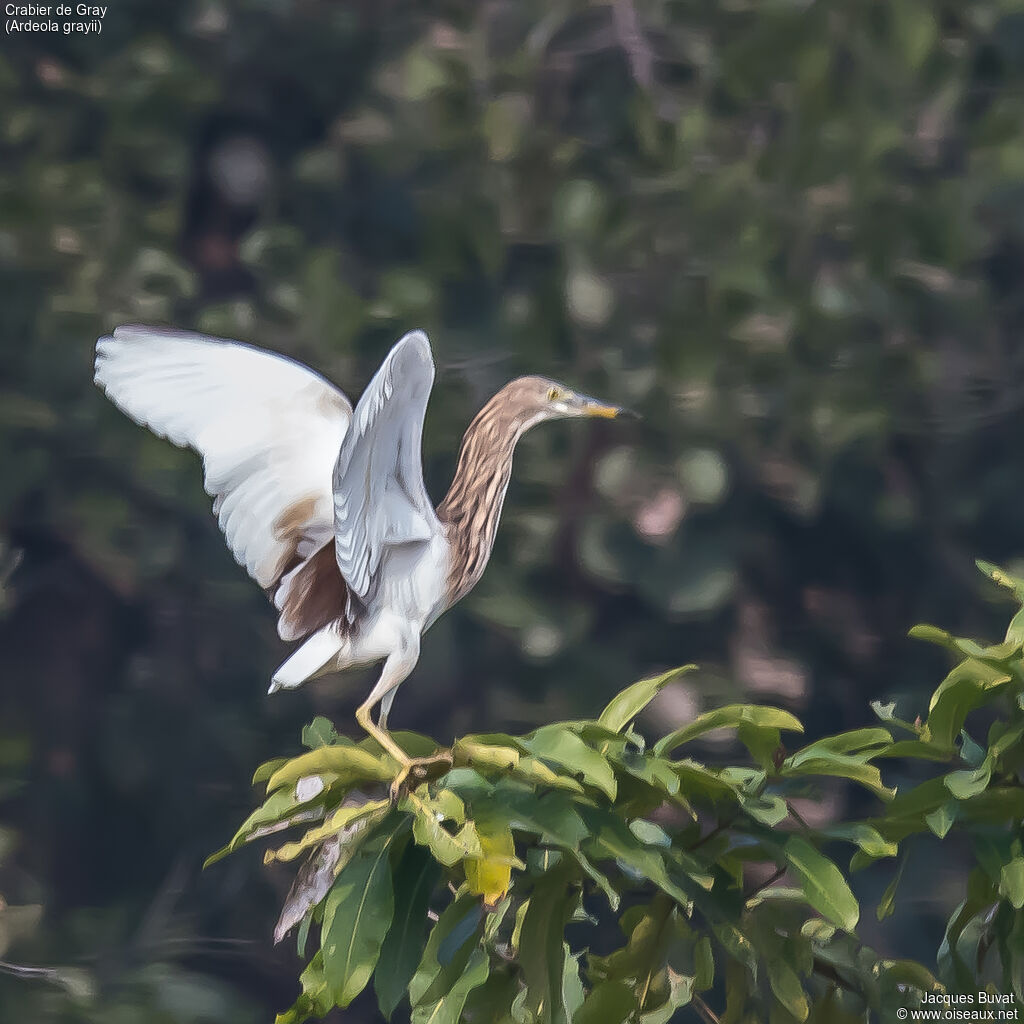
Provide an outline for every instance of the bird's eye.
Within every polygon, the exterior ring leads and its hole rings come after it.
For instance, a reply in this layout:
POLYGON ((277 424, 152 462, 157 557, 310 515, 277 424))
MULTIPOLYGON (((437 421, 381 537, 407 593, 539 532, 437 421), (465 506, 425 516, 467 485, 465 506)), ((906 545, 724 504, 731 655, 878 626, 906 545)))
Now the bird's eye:
POLYGON ((553 387, 549 389, 547 397, 549 401, 556 401, 560 396, 560 392, 558 388, 553 387))

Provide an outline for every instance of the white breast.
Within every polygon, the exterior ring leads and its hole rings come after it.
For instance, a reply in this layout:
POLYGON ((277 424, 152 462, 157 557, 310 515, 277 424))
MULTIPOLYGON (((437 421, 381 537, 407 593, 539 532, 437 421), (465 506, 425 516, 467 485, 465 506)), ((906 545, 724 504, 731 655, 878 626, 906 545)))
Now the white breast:
POLYGON ((369 612, 385 611, 406 620, 415 632, 421 633, 431 625, 445 608, 450 555, 448 541, 442 536, 436 536, 426 544, 409 544, 389 548, 380 576, 380 584, 370 606, 369 612))

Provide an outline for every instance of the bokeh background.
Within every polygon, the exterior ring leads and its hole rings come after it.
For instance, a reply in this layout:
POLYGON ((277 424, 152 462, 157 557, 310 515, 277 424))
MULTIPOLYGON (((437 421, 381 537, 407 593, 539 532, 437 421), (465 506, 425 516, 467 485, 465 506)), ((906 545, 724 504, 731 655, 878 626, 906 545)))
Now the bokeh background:
MULTIPOLYGON (((284 655, 268 603, 225 550, 203 494, 198 460, 127 422, 91 385, 93 340, 120 322, 163 323, 251 341, 305 360, 356 396, 392 343, 412 326, 431 333, 439 370, 425 434, 425 472, 435 499, 444 495, 461 432, 483 399, 518 372, 540 372, 644 412, 641 424, 552 424, 522 442, 492 566, 475 592, 433 628, 392 720, 448 739, 463 730, 523 729, 557 717, 591 715, 623 684, 674 664, 697 660, 703 669, 665 695, 646 724, 657 731, 723 701, 747 697, 796 709, 813 735, 870 723, 869 700, 894 698, 911 719, 943 672, 942 658, 904 636, 921 619, 997 639, 1003 610, 972 567, 975 556, 1011 564, 1024 552, 1024 349, 1024 10, 1015 0, 498 0, 420 3, 313 0, 112 0, 99 37, 5 36, 0 63, 0 1022, 263 1022, 294 998, 298 960, 269 934, 290 876, 263 868, 256 850, 200 873, 253 802, 248 776, 260 760, 297 750, 300 725, 318 711, 345 725, 370 677, 353 677, 266 699, 267 678, 284 655)), ((909 869, 901 915, 865 935, 881 952, 931 959, 963 880, 953 859, 923 892, 909 869)), ((854 880, 867 900, 891 878, 891 864, 854 880)), ((819 813, 858 812, 840 789, 824 794, 819 813)), ((345 1020, 376 1020, 365 1000, 345 1020)))

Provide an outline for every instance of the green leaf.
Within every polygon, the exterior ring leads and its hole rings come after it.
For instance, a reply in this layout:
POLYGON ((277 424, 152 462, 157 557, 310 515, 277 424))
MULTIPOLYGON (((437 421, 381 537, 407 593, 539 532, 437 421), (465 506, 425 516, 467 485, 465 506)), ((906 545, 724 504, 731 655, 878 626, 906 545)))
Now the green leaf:
POLYGON ((956 752, 948 747, 922 739, 907 739, 895 742, 885 749, 879 752, 878 757, 891 758, 908 758, 941 762, 950 762, 956 752))
POLYGON ((766 963, 770 987, 774 995, 790 1014, 799 1021, 805 1021, 809 1013, 809 1005, 798 975, 782 958, 768 957, 766 963))
POLYGON ((326 899, 322 932, 322 950, 324 958, 324 975, 337 1006, 346 1007, 365 987, 377 963, 383 941, 391 924, 394 906, 389 857, 394 833, 365 846, 341 872, 326 899))
POLYGON ((968 821, 974 823, 1008 823, 1024 817, 1024 790, 1018 784, 1003 786, 990 785, 988 789, 960 805, 960 814, 968 821))
POLYGON ((802 925, 800 931, 801 936, 811 939, 815 944, 824 944, 830 942, 835 935, 837 930, 835 926, 817 917, 813 917, 806 920, 802 925))
POLYGON ((1001 762, 1003 755, 1017 747, 1024 735, 1024 721, 1014 725, 997 720, 992 726, 989 733, 989 740, 990 746, 987 756, 994 762, 1001 762))
POLYGON ((696 669, 696 665, 692 664, 673 669, 659 676, 639 681, 621 692, 605 707, 598 720, 599 723, 617 733, 625 729, 662 689, 667 684, 696 669))
POLYGON ((976 921, 980 915, 987 914, 996 897, 996 888, 982 869, 974 868, 968 876, 966 898, 954 911, 949 919, 944 937, 937 953, 937 963, 942 976, 953 977, 964 989, 971 990, 977 984, 974 966, 964 955, 961 941, 972 922, 976 921))
POLYGON ((736 728, 737 739, 744 745, 755 762, 766 772, 772 772, 781 747, 780 729, 772 727, 756 726, 741 721, 736 728))
POLYGON ((424 785, 414 793, 408 793, 401 802, 400 809, 413 814, 413 837, 416 842, 429 848, 434 857, 442 864, 450 867, 467 858, 479 858, 484 855, 473 822, 466 822, 463 802, 457 795, 449 790, 442 790, 431 796, 424 785), (462 827, 453 835, 443 827, 444 821, 453 821, 462 827))
POLYGON ((979 658, 987 661, 1004 662, 1017 652, 1019 644, 1012 642, 1008 642, 988 647, 984 647, 973 639, 958 637, 936 627, 927 625, 920 625, 912 628, 909 635, 915 638, 939 644, 956 653, 964 655, 969 658, 979 658))
POLYGON ((613 910, 617 908, 619 897, 609 881, 580 850, 580 843, 589 835, 589 831, 572 802, 565 794, 557 792, 548 793, 538 799, 536 794, 513 782, 503 781, 493 788, 493 800, 484 813, 501 818, 515 831, 531 833, 540 837, 543 842, 563 849, 577 861, 586 873, 604 892, 613 910))
POLYGON ((588 784, 603 791, 610 800, 615 800, 616 784, 614 773, 607 760, 571 731, 559 725, 543 727, 530 734, 523 742, 533 755, 561 766, 588 784))
POLYGON ((992 763, 987 757, 979 767, 971 770, 960 770, 947 774, 944 778, 944 783, 954 797, 960 800, 967 800, 985 791, 991 779, 992 763))
POLYGON ((928 992, 941 990, 942 986, 930 971, 917 962, 905 960, 886 960, 879 962, 886 988, 894 994, 908 986, 923 992, 928 992))
POLYGON ((715 965, 711 942, 707 936, 703 936, 696 943, 693 956, 694 962, 694 989, 699 992, 711 988, 714 982, 715 965))
POLYGON ((735 797, 736 787, 719 773, 689 758, 676 762, 671 762, 673 769, 680 779, 681 793, 690 800, 704 799, 714 802, 735 797))
POLYGON ((415 1006, 436 1004, 451 990, 466 968, 474 951, 479 948, 485 925, 485 916, 478 897, 467 891, 455 899, 441 914, 430 934, 422 958, 408 987, 411 1004, 415 1006))
POLYGON ((661 850, 647 846, 639 840, 621 818, 613 814, 593 808, 584 808, 583 816, 592 834, 592 839, 586 844, 588 851, 593 847, 596 857, 612 857, 629 870, 651 881, 664 892, 683 905, 689 902, 688 894, 669 873, 661 850))
POLYGON ((954 741, 961 731, 967 714, 993 697, 1012 678, 1003 671, 976 658, 968 658, 953 669, 934 692, 930 704, 927 725, 932 740, 942 746, 954 749, 954 741))
POLYGON ((572 1024, 624 1024, 638 1008, 632 986, 620 980, 608 980, 594 986, 574 1019, 572 1024))
POLYGON ((947 631, 927 623, 919 623, 910 628, 907 633, 909 637, 942 646, 950 646, 953 640, 952 635, 947 631))
POLYGON ((353 852, 360 837, 365 838, 373 827, 385 818, 391 809, 390 801, 385 799, 357 805, 344 806, 335 811, 322 826, 308 830, 300 840, 284 844, 276 850, 268 850, 264 857, 264 863, 293 860, 306 850, 336 836, 340 837, 349 852, 353 852))
MULTIPOLYGON (((719 920, 712 920, 712 932, 717 940, 733 960, 744 965, 751 971, 755 971, 759 960, 759 954, 745 934, 732 922, 723 918, 719 914, 719 920)), ((707 912, 706 908, 702 907, 702 912, 711 919, 707 912)))
POLYGON ((1015 855, 1013 833, 1000 828, 995 830, 974 830, 970 836, 976 861, 984 869, 990 880, 998 884, 1004 864, 1008 863, 1015 855))
POLYGON ((743 1017, 743 1011, 746 1006, 750 987, 750 976, 743 963, 735 959, 726 960, 725 981, 726 1004, 724 1018, 730 1022, 744 1020, 756 1020, 756 1017, 743 1017))
POLYGON ((783 851, 790 868, 799 880, 809 903, 826 918, 847 931, 854 931, 859 917, 859 906, 843 876, 835 864, 800 836, 792 836, 785 844, 783 851))
POLYGON ((999 894, 1006 897, 1017 911, 1024 908, 1024 857, 1018 855, 1008 863, 1003 866, 1000 876, 999 887, 999 894))
POLYGON ((253 785, 265 782, 281 767, 288 762, 288 758, 281 757, 269 760, 260 765, 254 773, 251 781, 253 785))
POLYGON ((835 755, 854 754, 880 749, 892 743, 892 735, 885 728, 873 727, 849 731, 815 741, 798 750, 787 759, 797 768, 804 761, 835 755))
POLYGON ((302 729, 301 740, 303 745, 310 749, 332 745, 339 740, 338 734, 333 724, 326 718, 322 716, 317 716, 302 729))
POLYGON ((470 993, 464 1012, 465 1020, 482 1024, 517 1024, 512 1015, 512 1004, 523 994, 518 973, 514 965, 495 961, 492 965, 487 981, 470 993))
POLYGON ((877 829, 865 823, 857 822, 833 824, 821 830, 823 835, 829 838, 847 841, 855 844, 869 856, 873 858, 880 858, 894 856, 898 853, 898 843, 886 841, 877 829))
POLYGON ((533 792, 513 783, 501 782, 493 790, 493 802, 488 807, 488 813, 502 817, 514 830, 530 832, 541 837, 544 842, 572 851, 579 850, 581 841, 589 834, 587 826, 581 817, 571 798, 561 792, 550 792, 538 798, 533 792))
POLYGON ((440 868, 427 851, 414 844, 408 843, 394 873, 395 916, 382 946, 380 958, 374 977, 374 986, 381 1012, 388 1020, 406 993, 406 989, 414 974, 423 954, 427 933, 429 901, 435 885, 440 875, 440 868))
POLYGON ((960 756, 971 768, 976 768, 980 767, 985 758, 986 754, 984 748, 974 741, 965 730, 961 730, 960 737, 961 737, 960 756))
POLYGON ((884 786, 879 769, 873 765, 865 763, 861 756, 835 753, 814 757, 806 757, 798 764, 794 764, 792 759, 786 759, 780 770, 780 774, 785 777, 795 777, 821 775, 846 778, 861 784, 883 800, 891 800, 895 795, 895 790, 884 786))
POLYGON ((334 1000, 324 974, 322 953, 317 953, 303 971, 300 977, 302 992, 292 1007, 275 1017, 275 1024, 301 1024, 313 1017, 319 1018, 327 1015, 334 1006, 334 1000))
POLYGON ((767 902, 794 903, 806 905, 807 899, 803 889, 774 885, 758 891, 748 898, 745 905, 749 910, 767 902))
POLYGON ((490 962, 487 953, 477 945, 472 951, 464 969, 447 993, 433 1004, 419 1003, 414 1007, 411 1017, 411 1024, 459 1024, 467 1000, 473 990, 485 984, 490 972, 490 962))
POLYGON ((618 753, 610 753, 609 758, 613 765, 622 768, 630 775, 668 796, 676 796, 680 787, 680 780, 671 761, 626 749, 618 753))
POLYGON ((669 923, 674 905, 672 900, 660 893, 652 898, 649 904, 633 906, 620 917, 619 926, 628 937, 626 944, 605 957, 596 957, 592 954, 589 959, 590 975, 596 979, 635 978, 655 973, 656 967, 655 960, 660 964, 669 935, 669 923))
MULTIPOLYGON (((306 948, 310 929, 313 923, 313 914, 307 914, 300 923, 296 938, 297 955, 300 959, 304 959, 306 955, 306 948)), ((275 930, 275 941, 277 934, 277 930, 275 930)))
POLYGON ((938 838, 943 839, 949 832, 958 815, 958 804, 951 799, 925 815, 924 819, 928 827, 938 838))
POLYGON ((659 741, 653 749, 655 754, 661 756, 689 741, 717 728, 736 728, 744 724, 760 729, 783 729, 803 733, 803 725, 791 714, 781 709, 764 706, 735 704, 723 707, 700 715, 692 722, 659 741))
POLYGON ((693 976, 676 972, 672 967, 667 965, 662 976, 668 988, 669 997, 666 1002, 651 1011, 644 1012, 640 1018, 641 1024, 668 1024, 675 1015, 676 1010, 691 1003, 693 998, 694 982, 693 976))
POLYGON ((482 769, 497 769, 506 770, 518 766, 520 754, 516 747, 479 742, 471 738, 464 738, 456 742, 452 749, 455 765, 470 765, 482 769))
POLYGON ((576 1016, 582 1005, 585 997, 585 990, 580 975, 580 964, 581 954, 572 955, 567 943, 563 943, 563 959, 564 967, 562 983, 562 996, 568 1020, 575 1022, 576 1016))
POLYGON ((313 797, 306 801, 298 800, 293 790, 280 790, 270 794, 261 806, 249 815, 226 846, 207 857, 203 866, 205 868, 218 861, 248 842, 282 830, 293 824, 323 816, 323 809, 313 809, 313 797))
POLYGON ((936 809, 949 800, 949 793, 941 778, 932 778, 920 783, 912 788, 898 794, 885 810, 885 821, 895 823, 902 819, 909 819, 923 828, 924 822, 924 815, 936 809))
POLYGON ((1024 604, 1024 579, 1013 575, 993 564, 982 560, 976 560, 976 565, 979 570, 999 585, 1011 591, 1018 600, 1024 604))
POLYGON ((535 886, 522 923, 519 951, 519 957, 527 990, 526 1005, 541 1024, 567 1024, 568 1020, 562 994, 565 950, 563 936, 565 926, 572 914, 577 892, 564 871, 556 870, 540 879, 535 886))
POLYGON ((773 828, 786 818, 789 814, 789 810, 785 800, 781 796, 769 794, 751 795, 743 794, 740 799, 740 803, 746 813, 761 823, 773 828))
POLYGON ((549 786, 581 794, 585 791, 582 786, 575 778, 555 772, 537 758, 530 756, 522 756, 512 770, 512 775, 520 777, 531 784, 541 786, 549 786))
POLYGON ((388 757, 375 755, 347 741, 332 746, 320 747, 291 759, 274 773, 268 783, 268 790, 272 791, 293 785, 301 778, 332 773, 350 781, 390 781, 397 773, 397 765, 388 757))

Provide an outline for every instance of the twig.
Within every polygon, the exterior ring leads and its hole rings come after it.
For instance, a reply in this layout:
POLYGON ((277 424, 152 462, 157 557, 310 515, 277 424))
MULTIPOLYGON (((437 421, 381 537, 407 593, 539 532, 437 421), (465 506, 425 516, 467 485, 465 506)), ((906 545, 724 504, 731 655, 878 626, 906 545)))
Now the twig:
POLYGON ((700 847, 720 833, 730 827, 736 819, 738 811, 731 816, 719 822, 714 828, 694 842, 691 846, 687 848, 689 853, 700 847))
POLYGON ((701 996, 693 993, 692 1001, 695 1008, 703 1019, 708 1024, 721 1024, 720 1019, 702 998, 701 996))
POLYGON ((754 886, 748 891, 744 892, 744 901, 748 900, 758 893, 771 886, 776 881, 784 875, 787 869, 785 866, 777 868, 766 880, 754 886))
POLYGON ((790 801, 786 801, 786 807, 791 817, 806 831, 811 831, 810 827, 806 821, 795 808, 790 801))

